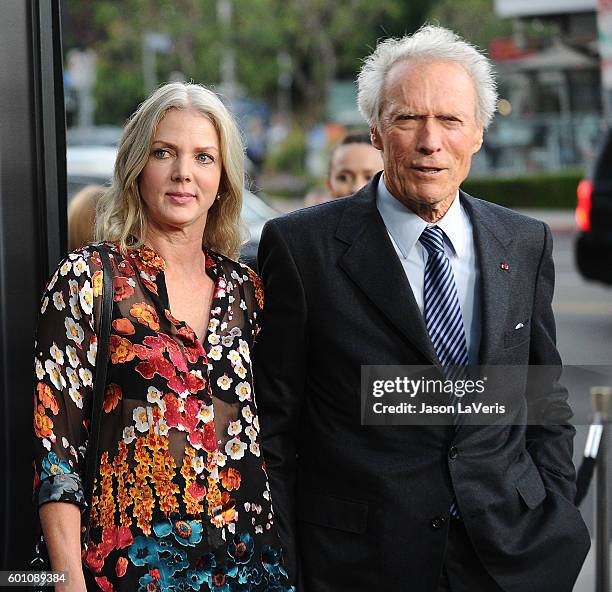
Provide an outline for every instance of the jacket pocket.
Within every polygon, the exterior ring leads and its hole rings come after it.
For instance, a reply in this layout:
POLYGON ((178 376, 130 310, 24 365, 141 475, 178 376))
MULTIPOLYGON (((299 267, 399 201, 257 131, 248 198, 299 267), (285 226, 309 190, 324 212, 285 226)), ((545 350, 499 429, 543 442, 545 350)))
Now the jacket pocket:
POLYGON ((540 505, 546 497, 546 490, 544 484, 537 468, 532 462, 529 468, 516 482, 516 488, 528 508, 533 509, 540 505))
POLYGON ((348 500, 312 492, 303 492, 298 494, 296 512, 297 520, 321 526, 358 534, 366 533, 367 526, 368 506, 366 502, 348 500))
POLYGON ((512 328, 505 332, 504 337, 504 348, 510 348, 519 345, 529 340, 531 331, 530 320, 526 320, 521 323, 516 323, 515 327, 512 328))

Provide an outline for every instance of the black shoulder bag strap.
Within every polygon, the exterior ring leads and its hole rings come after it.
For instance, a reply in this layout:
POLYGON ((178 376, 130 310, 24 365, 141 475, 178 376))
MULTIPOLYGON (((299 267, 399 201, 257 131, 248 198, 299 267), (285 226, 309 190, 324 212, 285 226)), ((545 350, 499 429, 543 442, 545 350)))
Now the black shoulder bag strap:
POLYGON ((91 408, 90 429, 89 440, 87 450, 85 478, 83 484, 85 501, 87 502, 87 507, 82 517, 83 526, 82 530, 83 536, 82 541, 86 548, 89 541, 90 519, 94 484, 99 465, 99 450, 100 430, 105 392, 110 345, 110 338, 114 291, 113 274, 107 250, 103 247, 98 250, 103 268, 103 298, 98 337, 93 395, 91 408))

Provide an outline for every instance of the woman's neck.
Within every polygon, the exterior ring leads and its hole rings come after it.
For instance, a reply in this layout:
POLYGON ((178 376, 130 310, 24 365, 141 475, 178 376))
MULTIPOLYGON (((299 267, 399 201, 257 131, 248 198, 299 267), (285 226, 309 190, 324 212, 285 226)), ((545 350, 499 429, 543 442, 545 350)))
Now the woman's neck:
POLYGON ((185 271, 192 274, 196 269, 204 269, 205 258, 202 246, 202 237, 195 234, 189 235, 184 234, 164 233, 156 232, 155 229, 150 229, 145 240, 145 244, 152 248, 156 253, 164 259, 167 268, 174 272, 178 272, 185 271))

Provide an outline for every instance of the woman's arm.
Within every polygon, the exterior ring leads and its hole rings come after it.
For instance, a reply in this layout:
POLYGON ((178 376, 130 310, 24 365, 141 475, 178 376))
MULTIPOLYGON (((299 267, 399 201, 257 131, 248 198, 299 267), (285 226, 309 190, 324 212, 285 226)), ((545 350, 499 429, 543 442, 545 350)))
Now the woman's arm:
POLYGON ((40 519, 50 560, 52 570, 66 573, 67 577, 66 584, 56 584, 55 589, 62 592, 82 592, 86 589, 81 560, 81 543, 80 538, 81 514, 78 506, 70 503, 58 502, 47 502, 39 508, 40 519))

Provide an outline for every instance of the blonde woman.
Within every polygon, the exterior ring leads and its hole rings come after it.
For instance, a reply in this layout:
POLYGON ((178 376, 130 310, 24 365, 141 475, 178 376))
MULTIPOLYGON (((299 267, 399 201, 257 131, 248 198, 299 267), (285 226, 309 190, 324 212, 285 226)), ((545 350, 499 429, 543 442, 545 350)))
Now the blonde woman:
POLYGON ((259 440, 259 429, 250 361, 263 300, 259 279, 251 270, 236 262, 241 239, 239 223, 243 182, 243 149, 235 122, 215 94, 196 84, 171 83, 159 88, 141 105, 126 126, 119 147, 112 185, 99 202, 96 220, 97 242, 70 254, 50 280, 43 299, 36 350, 36 496, 52 569, 69 572, 69 582, 57 590, 288 590, 259 440), (114 304, 107 383, 102 415, 98 473, 92 501, 90 542, 82 556, 80 545, 81 510, 85 504, 82 485, 94 375, 102 274, 99 251, 107 251, 113 267, 114 304))

